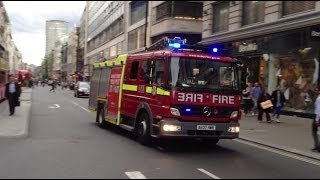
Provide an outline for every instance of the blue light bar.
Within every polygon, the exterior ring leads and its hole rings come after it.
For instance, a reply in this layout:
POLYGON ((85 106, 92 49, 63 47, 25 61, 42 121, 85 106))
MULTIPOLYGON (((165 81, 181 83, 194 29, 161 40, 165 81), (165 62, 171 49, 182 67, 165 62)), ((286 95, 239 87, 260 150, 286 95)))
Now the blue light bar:
POLYGON ((191 109, 190 108, 186 108, 185 111, 187 112, 191 112, 191 109))
POLYGON ((182 47, 181 46, 181 44, 177 43, 169 43, 169 47, 178 48, 182 47))
POLYGON ((215 53, 218 52, 218 48, 214 48, 211 50, 215 53))

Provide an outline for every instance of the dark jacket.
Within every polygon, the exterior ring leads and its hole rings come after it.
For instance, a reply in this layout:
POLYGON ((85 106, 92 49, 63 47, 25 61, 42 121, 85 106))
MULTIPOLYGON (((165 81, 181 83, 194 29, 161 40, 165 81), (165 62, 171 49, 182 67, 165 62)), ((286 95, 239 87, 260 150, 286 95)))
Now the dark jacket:
MULTIPOLYGON (((17 82, 15 83, 16 91, 16 92, 12 95, 16 98, 20 97, 21 93, 21 87, 20 86, 17 82)), ((7 83, 6 86, 5 93, 5 95, 8 99, 9 95, 9 84, 11 83, 7 83)))
MULTIPOLYGON (((270 94, 266 93, 266 97, 264 94, 265 93, 261 93, 259 97, 257 102, 258 104, 258 109, 262 109, 261 105, 259 104, 262 102, 269 100, 271 100, 271 98, 270 94)), ((270 109, 271 108, 267 108, 266 110, 270 109)))
MULTIPOLYGON (((276 106, 277 100, 278 96, 277 98, 278 94, 276 89, 275 91, 273 91, 271 98, 272 98, 272 102, 274 106, 275 108, 276 106)), ((280 99, 281 107, 285 106, 284 105, 284 103, 286 100, 283 92, 280 91, 280 99)))

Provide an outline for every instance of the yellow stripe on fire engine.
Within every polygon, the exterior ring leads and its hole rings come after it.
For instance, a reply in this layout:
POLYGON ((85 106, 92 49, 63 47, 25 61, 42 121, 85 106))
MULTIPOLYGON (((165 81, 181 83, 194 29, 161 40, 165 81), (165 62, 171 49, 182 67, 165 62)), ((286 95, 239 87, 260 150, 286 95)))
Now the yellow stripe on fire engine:
MULTIPOLYGON (((120 82, 119 98, 118 101, 119 102, 118 105, 117 121, 116 124, 119 125, 120 125, 120 120, 121 118, 120 113, 122 98, 123 86, 125 85, 123 84, 124 76, 125 73, 124 72, 126 67, 124 62, 124 65, 122 66, 122 70, 120 82)), ((125 58, 127 57, 126 55, 125 58)))
POLYGON ((156 93, 159 95, 170 96, 170 92, 168 91, 166 91, 160 88, 157 88, 156 93))
POLYGON ((152 93, 152 87, 147 86, 146 89, 146 93, 152 93))
POLYGON ((112 67, 115 66, 121 65, 125 65, 127 58, 128 54, 122 54, 124 55, 120 55, 116 58, 106 60, 102 62, 100 62, 94 63, 94 68, 112 67))
POLYGON ((122 90, 123 89, 124 90, 133 91, 137 91, 138 87, 139 86, 135 85, 123 84, 122 90))

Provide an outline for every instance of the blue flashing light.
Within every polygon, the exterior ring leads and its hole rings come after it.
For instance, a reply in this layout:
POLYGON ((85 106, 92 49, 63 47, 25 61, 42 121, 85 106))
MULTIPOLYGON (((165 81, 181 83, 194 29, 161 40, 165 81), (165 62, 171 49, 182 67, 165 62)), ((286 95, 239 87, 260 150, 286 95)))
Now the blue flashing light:
POLYGON ((181 46, 181 44, 179 43, 169 43, 169 47, 178 48, 182 47, 181 46))
POLYGON ((215 53, 219 52, 218 51, 218 48, 214 48, 211 50, 215 53))
POLYGON ((184 111, 183 115, 188 116, 192 116, 193 112, 192 111, 192 107, 188 106, 183 108, 184 110, 184 111))

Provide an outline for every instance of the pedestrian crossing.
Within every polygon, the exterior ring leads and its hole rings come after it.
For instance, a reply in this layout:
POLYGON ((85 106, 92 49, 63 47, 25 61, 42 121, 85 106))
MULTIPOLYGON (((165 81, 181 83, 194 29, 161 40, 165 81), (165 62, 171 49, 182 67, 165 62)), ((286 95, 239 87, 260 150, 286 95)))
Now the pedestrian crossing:
MULTIPOLYGON (((130 179, 148 179, 142 172, 138 171, 128 171, 130 172, 125 172, 125 173, 129 178, 130 179)), ((202 173, 208 177, 214 179, 221 179, 221 178, 206 170, 202 168, 197 168, 196 170, 202 173)), ((204 177, 199 177, 199 179, 201 179, 204 177)), ((153 176, 152 179, 154 178, 153 176)))

